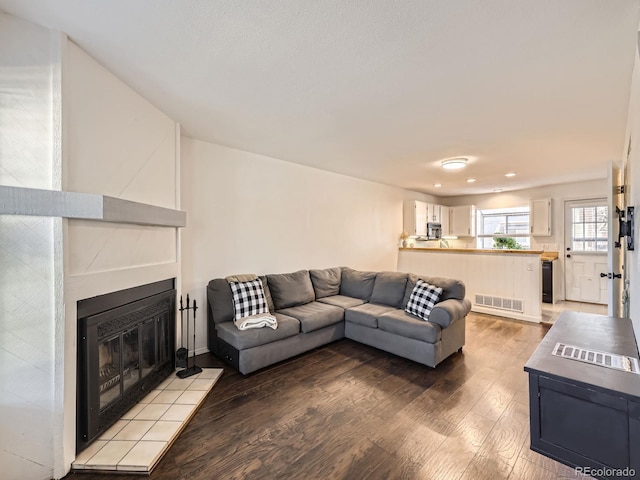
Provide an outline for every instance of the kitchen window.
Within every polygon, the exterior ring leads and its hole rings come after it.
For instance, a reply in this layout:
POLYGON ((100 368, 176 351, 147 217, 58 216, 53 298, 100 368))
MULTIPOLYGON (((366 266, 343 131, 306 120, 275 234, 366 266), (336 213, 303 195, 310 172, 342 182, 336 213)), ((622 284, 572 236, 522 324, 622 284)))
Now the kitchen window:
POLYGON ((524 249, 530 249, 530 218, 529 205, 526 206, 496 209, 490 209, 478 210, 477 219, 477 248, 484 249, 489 249, 496 248, 496 243, 506 243, 496 238, 506 238, 514 240, 512 241, 506 240, 507 245, 515 242, 524 249))

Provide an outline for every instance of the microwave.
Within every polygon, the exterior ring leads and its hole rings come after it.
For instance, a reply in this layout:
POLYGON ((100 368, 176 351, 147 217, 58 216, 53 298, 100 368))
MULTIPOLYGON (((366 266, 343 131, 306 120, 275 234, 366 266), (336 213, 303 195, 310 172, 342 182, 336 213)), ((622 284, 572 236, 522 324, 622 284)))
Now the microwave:
POLYGON ((442 227, 440 223, 431 222, 427 222, 427 234, 426 236, 428 240, 438 240, 442 238, 442 227))

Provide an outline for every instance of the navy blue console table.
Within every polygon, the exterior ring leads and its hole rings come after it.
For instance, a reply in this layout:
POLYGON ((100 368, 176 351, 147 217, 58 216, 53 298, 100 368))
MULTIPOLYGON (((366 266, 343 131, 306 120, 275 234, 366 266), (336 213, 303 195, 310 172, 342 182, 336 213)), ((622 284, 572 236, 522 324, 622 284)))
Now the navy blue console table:
POLYGON ((640 375, 552 355, 557 342, 578 347, 619 354, 638 359, 638 351, 631 320, 566 311, 558 319, 525 365, 525 371, 529 373, 530 421, 531 449, 569 466, 590 469, 591 475, 597 478, 640 478, 640 375))

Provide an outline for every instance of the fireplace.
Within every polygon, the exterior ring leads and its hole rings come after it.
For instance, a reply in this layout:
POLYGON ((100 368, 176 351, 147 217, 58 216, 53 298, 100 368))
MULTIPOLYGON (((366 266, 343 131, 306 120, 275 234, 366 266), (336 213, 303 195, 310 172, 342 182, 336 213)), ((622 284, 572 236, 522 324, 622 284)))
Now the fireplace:
POLYGON ((175 301, 174 278, 84 300, 78 302, 77 434, 76 453, 80 452, 105 431, 127 411, 174 371, 175 301))

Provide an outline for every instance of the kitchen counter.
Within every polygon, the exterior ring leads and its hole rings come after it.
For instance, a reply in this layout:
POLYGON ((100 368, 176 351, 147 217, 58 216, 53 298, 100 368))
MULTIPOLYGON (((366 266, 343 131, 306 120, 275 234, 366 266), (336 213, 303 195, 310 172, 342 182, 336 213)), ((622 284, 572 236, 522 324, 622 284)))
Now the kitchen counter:
MULTIPOLYGON (((448 253, 462 253, 485 254, 504 254, 537 255, 541 255, 545 253, 543 250, 527 250, 523 249, 519 250, 503 249, 471 249, 449 248, 427 247, 400 247, 400 251, 422 251, 448 253)), ((555 252, 556 256, 557 259, 557 252, 555 252)))
POLYGON ((558 252, 550 252, 546 251, 542 253, 541 258, 542 261, 550 261, 557 260, 559 256, 558 252))
POLYGON ((457 248, 435 248, 415 247, 413 248, 400 248, 398 254, 398 271, 410 272, 431 277, 444 277, 462 280, 466 287, 466 296, 472 303, 472 311, 485 313, 534 322, 540 322, 542 317, 542 264, 541 260, 542 250, 463 249, 457 248))

